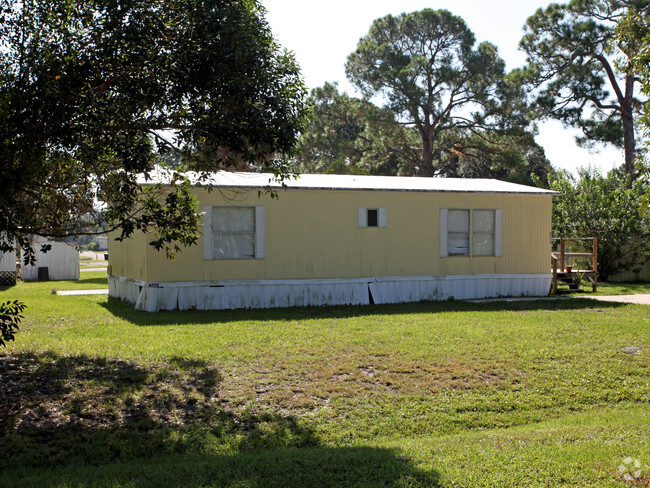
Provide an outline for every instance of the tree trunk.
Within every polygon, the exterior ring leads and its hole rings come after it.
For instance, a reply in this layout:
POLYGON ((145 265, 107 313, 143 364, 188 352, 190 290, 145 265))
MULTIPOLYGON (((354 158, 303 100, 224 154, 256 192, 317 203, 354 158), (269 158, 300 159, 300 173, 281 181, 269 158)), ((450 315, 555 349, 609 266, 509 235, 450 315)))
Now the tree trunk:
POLYGON ((420 175, 430 177, 434 176, 433 153, 433 145, 431 137, 425 132, 424 135, 421 131, 422 141, 422 164, 420 170, 420 175))
POLYGON ((636 177, 636 173, 634 164, 635 154, 635 144, 634 125, 633 118, 629 116, 622 117, 624 132, 625 171, 625 172, 632 177, 633 181, 636 177))
POLYGON ((634 163, 636 154, 635 143, 633 104, 634 76, 630 75, 626 75, 626 89, 624 102, 622 105, 622 115, 621 115, 624 133, 625 173, 630 176, 632 181, 637 178, 634 163))
POLYGON ((434 176, 434 172, 433 157, 432 152, 429 148, 429 150, 425 147, 422 152, 422 161, 421 176, 425 176, 430 177, 434 176))

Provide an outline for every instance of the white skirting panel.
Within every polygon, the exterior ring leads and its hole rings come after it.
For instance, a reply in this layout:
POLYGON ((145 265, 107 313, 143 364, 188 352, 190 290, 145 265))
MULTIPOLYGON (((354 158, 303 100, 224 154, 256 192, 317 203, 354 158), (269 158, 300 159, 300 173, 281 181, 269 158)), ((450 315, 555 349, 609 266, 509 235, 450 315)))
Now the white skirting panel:
POLYGON ((219 282, 172 282, 150 283, 118 276, 109 275, 109 296, 121 299, 134 305, 136 309, 146 311, 199 309, 204 310, 309 306, 378 304, 456 299, 460 300, 495 297, 540 296, 548 295, 551 282, 551 274, 511 274, 507 275, 480 275, 413 277, 384 277, 349 279, 241 281, 219 282))
POLYGON ((376 278, 369 286, 374 303, 390 303, 413 302, 427 300, 431 301, 452 299, 460 300, 497 297, 544 296, 549 294, 552 276, 548 274, 518 274, 494 275, 470 275, 427 277, 402 277, 376 278))

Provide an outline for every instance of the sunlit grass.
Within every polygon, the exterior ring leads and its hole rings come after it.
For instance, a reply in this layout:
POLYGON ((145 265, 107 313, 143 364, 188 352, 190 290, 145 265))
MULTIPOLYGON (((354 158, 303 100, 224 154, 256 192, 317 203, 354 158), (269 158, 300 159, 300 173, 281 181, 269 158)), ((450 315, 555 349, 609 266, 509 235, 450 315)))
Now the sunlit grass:
MULTIPOLYGON (((650 283, 598 283, 597 292, 598 295, 619 295, 650 294, 650 283)), ((586 290, 590 290, 590 286, 586 286, 586 290)))
MULTIPOLYGON (((6 471, 0 482, 15 486, 352 486, 366 474, 371 481, 356 486, 621 486, 617 467, 625 456, 639 457, 646 465, 650 424, 650 314, 647 307, 578 299, 551 301, 471 303, 453 302, 354 307, 145 313, 105 296, 57 296, 51 289, 106 288, 105 273, 89 271, 80 282, 30 283, 0 290, 0 300, 19 298, 29 306, 16 343, 9 346, 2 371, 9 395, 0 404, 6 438, 0 445, 2 456, 14 455, 25 469, 6 471), (130 483, 138 465, 142 468, 138 484, 130 483), (625 353, 626 345, 641 348, 638 354, 625 353), (314 469, 329 472, 320 479, 314 469)), ((598 292, 644 290, 643 286, 602 286, 598 292)))

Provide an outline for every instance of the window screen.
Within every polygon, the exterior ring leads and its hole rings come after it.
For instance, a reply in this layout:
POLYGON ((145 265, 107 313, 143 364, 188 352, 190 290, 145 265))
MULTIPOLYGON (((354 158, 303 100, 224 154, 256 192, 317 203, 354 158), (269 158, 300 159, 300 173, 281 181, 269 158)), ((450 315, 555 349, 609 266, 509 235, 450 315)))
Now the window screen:
POLYGON ((473 229, 473 255, 480 256, 491 256, 495 255, 495 210, 474 210, 473 229))
POLYGON ((470 210, 454 210, 450 209, 448 212, 447 235, 448 255, 469 255, 469 250, 470 215, 470 210))
POLYGON ((213 248, 214 258, 220 259, 237 258, 255 258, 255 207, 213 207, 212 214, 213 248))

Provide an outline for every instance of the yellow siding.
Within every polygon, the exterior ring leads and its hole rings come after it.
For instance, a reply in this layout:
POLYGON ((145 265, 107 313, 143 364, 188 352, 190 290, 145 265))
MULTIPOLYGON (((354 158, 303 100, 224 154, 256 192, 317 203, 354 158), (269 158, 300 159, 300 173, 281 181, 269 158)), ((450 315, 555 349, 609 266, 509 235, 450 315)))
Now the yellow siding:
POLYGON ((135 278, 147 281, 147 268, 146 249, 149 241, 144 234, 138 231, 130 238, 121 242, 115 241, 115 237, 119 237, 119 232, 113 231, 108 234, 109 274, 130 278, 135 278))
POLYGON ((550 263, 551 195, 491 195, 452 193, 383 191, 346 191, 293 189, 279 192, 279 199, 274 200, 267 196, 258 197, 258 191, 196 190, 201 205, 264 205, 266 210, 266 258, 257 260, 203 260, 203 243, 186 249, 175 261, 167 260, 165 255, 150 248, 142 237, 128 242, 125 247, 113 242, 109 251, 113 274, 153 281, 252 280, 342 278, 385 276, 424 276, 482 274, 526 274, 549 273, 550 263), (503 213, 503 257, 456 257, 440 258, 440 208, 502 209, 503 213), (358 207, 387 208, 387 228, 358 228, 358 207), (146 253, 147 268, 143 258, 146 253))

